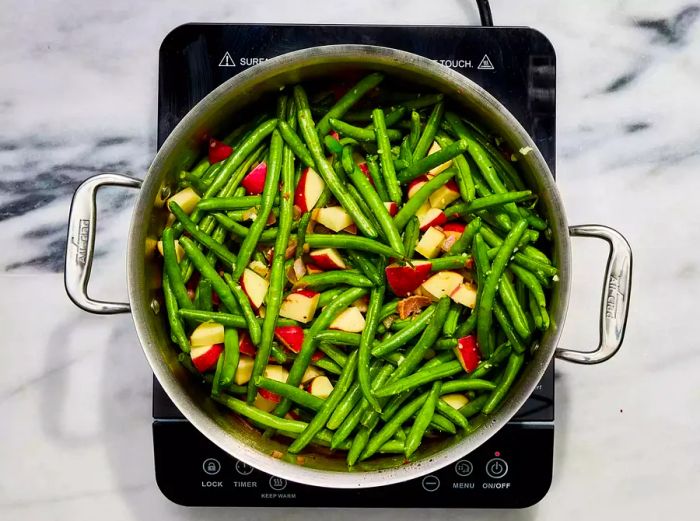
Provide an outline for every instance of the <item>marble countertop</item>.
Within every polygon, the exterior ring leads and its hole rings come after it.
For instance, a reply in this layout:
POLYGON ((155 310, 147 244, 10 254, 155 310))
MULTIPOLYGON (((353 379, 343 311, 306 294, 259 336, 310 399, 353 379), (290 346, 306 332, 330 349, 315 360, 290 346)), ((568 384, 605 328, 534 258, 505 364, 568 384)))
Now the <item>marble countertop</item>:
MULTIPOLYGON (((283 1, 139 2, 132 0, 99 3, 77 0, 22 2, 5 2, 0 24, 0 254, 0 321, 3 327, 0 374, 0 518, 5 520, 132 519, 321 519, 323 512, 181 508, 162 497, 154 482, 151 437, 151 373, 140 351, 130 316, 99 317, 80 312, 65 297, 61 275, 69 198, 80 181, 98 172, 115 171, 142 176, 155 152, 157 60, 159 43, 171 28, 188 21, 468 24, 478 21, 472 0, 441 2, 356 0, 347 4, 312 0, 302 9, 283 1)), ((697 331, 697 297, 700 292, 700 214, 696 195, 700 189, 700 106, 697 99, 700 64, 700 5, 680 0, 653 1, 493 0, 494 19, 498 25, 527 25, 539 29, 552 40, 558 55, 558 179, 571 223, 604 223, 623 231, 635 250, 634 286, 628 332, 622 351, 610 361, 594 368, 557 364, 554 480, 549 494, 537 505, 520 511, 333 511, 336 519, 457 519, 469 514, 471 519, 687 519, 696 516, 700 486, 700 355, 697 331)), ((101 193, 96 265, 90 290, 95 297, 125 299, 124 243, 134 194, 107 188, 101 193)), ((574 241, 574 290, 562 345, 584 347, 597 343, 597 310, 606 248, 591 241, 574 241)))

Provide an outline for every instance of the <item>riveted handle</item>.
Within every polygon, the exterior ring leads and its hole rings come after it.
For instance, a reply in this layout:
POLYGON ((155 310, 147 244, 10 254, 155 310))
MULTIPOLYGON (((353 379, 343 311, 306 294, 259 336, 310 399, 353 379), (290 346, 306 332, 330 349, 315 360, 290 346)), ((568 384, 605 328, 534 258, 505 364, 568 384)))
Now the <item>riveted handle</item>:
POLYGON ((607 263, 601 303, 600 326, 600 343, 596 350, 590 352, 562 349, 557 349, 555 354, 558 358, 571 362, 590 365, 603 362, 614 356, 619 349, 623 341, 628 316, 631 285, 632 263, 632 253, 629 243, 620 233, 613 229, 602 225, 582 225, 569 227, 569 232, 572 237, 591 237, 605 240, 610 246, 610 252, 607 263))
POLYGON ((109 314, 130 312, 130 303, 107 302, 92 299, 88 296, 87 289, 91 271, 94 251, 96 223, 96 191, 103 186, 121 186, 133 188, 140 188, 142 181, 128 176, 116 174, 101 174, 92 177, 83 182, 75 191, 70 208, 67 245, 65 262, 64 279, 66 291, 71 300, 79 307, 86 311, 98 314, 109 314))

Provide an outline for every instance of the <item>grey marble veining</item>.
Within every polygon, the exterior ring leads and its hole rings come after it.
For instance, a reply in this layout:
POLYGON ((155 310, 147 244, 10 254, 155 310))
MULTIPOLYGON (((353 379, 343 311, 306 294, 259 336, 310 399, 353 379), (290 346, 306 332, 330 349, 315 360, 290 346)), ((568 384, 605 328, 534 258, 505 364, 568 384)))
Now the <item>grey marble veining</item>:
MULTIPOLYGON (((188 21, 456 24, 477 22, 472 0, 438 2, 357 0, 348 5, 314 0, 303 4, 279 1, 138 2, 24 1, 4 2, 0 26, 0 256, 0 322, 3 327, 0 378, 0 519, 300 519, 332 517, 342 519, 460 519, 691 519, 696 517, 700 477, 700 394, 698 386, 697 296, 700 292, 700 214, 696 197, 700 190, 700 4, 689 0, 491 1, 496 24, 527 25, 540 29, 554 43, 558 61, 557 176, 571 223, 599 222, 618 228, 628 236, 635 252, 631 315, 626 343, 619 355, 604 365, 588 368, 557 364, 556 454, 552 489, 540 505, 519 512, 373 511, 334 512, 182 509, 160 496, 153 479, 150 427, 150 374, 128 316, 100 317, 80 313, 64 296, 61 277, 66 218, 72 192, 81 181, 97 172, 112 171, 143 176, 155 152, 157 61, 159 43, 171 28, 188 21)), ((124 299, 124 242, 135 193, 111 188, 99 196, 98 253, 91 291, 103 298, 124 299)), ((588 240, 574 241, 574 289, 562 346, 584 348, 597 342, 597 311, 605 248, 588 240)))

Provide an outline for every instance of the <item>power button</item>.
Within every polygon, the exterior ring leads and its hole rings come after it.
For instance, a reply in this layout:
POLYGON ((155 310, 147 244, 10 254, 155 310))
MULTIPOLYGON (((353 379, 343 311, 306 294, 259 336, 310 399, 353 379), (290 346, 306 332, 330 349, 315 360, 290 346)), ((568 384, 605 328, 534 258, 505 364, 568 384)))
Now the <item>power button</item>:
POLYGON ((487 462, 486 467, 486 472, 489 477, 493 479, 501 479, 507 474, 508 470, 508 466, 505 460, 498 458, 493 458, 487 462))

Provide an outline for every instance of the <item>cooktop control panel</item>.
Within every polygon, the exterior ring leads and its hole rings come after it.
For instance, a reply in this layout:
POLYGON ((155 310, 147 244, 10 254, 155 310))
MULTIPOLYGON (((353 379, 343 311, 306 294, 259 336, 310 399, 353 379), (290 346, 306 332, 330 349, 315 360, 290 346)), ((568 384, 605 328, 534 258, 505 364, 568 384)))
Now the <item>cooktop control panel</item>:
POLYGON ((552 424, 508 424, 479 449, 439 471, 405 483, 361 490, 325 489, 295 483, 257 470, 231 457, 202 436, 189 422, 173 420, 154 421, 153 429, 157 483, 164 495, 176 503, 191 506, 330 507, 357 507, 508 508, 522 508, 538 502, 546 493, 551 483, 554 430, 552 424))

